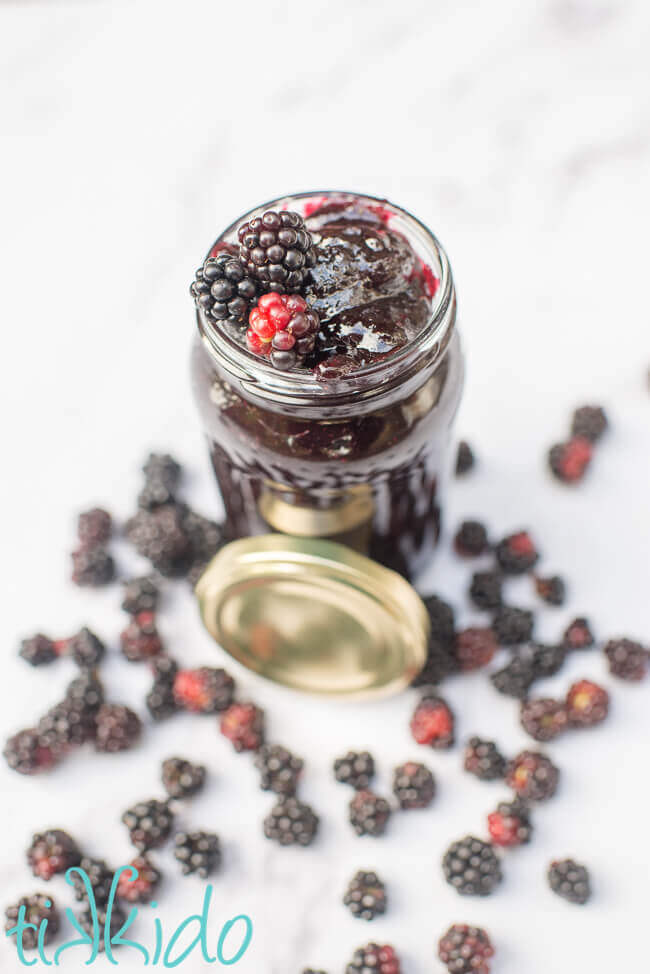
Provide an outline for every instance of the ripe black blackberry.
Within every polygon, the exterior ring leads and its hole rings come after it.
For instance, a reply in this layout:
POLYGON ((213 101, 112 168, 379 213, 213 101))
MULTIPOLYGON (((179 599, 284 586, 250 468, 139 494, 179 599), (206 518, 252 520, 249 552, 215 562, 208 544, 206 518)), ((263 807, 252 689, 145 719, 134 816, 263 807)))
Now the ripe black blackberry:
POLYGON ((106 653, 106 647, 96 634, 84 626, 80 631, 66 641, 65 651, 81 669, 93 669, 100 663, 106 653))
POLYGON ((169 801, 152 800, 139 802, 124 813, 121 819, 129 831, 131 843, 141 852, 162 846, 170 835, 173 825, 173 814, 170 809, 169 801))
POLYGON ((228 321, 234 324, 241 324, 246 321, 250 307, 254 304, 259 292, 259 283, 255 274, 249 271, 242 260, 226 252, 222 252, 213 257, 208 257, 202 266, 197 270, 195 280, 192 284, 190 290, 198 309, 203 312, 208 320, 212 322, 228 321))
POLYGON ((345 974, 400 974, 401 970, 400 961, 393 946, 370 943, 357 949, 354 954, 351 961, 345 968, 345 974))
POLYGON ((559 780, 559 770, 547 756, 541 753, 525 750, 516 756, 508 765, 506 771, 506 783, 521 798, 528 801, 544 801, 550 799, 556 792, 559 780))
POLYGON ((141 577, 133 578, 124 583, 124 592, 121 606, 124 611, 131 615, 136 615, 142 612, 156 612, 160 592, 154 577, 149 575, 141 577))
POLYGON ((455 470, 456 476, 462 476, 471 470, 475 464, 475 457, 471 447, 468 442, 463 440, 459 442, 457 452, 455 470))
POLYGON ((473 574, 469 591, 470 598, 476 607, 482 610, 490 610, 499 608, 502 603, 502 595, 503 577, 500 571, 482 571, 473 574))
POLYGON ((132 748, 139 739, 142 731, 142 722, 136 713, 125 705, 111 704, 103 704, 99 709, 96 720, 95 749, 103 753, 117 753, 132 748))
POLYGON ((296 844, 303 846, 309 846, 318 832, 319 818, 310 806, 297 800, 295 797, 289 796, 277 802, 264 820, 263 826, 265 836, 283 846, 296 844))
POLYGON ((174 682, 178 667, 174 660, 162 654, 153 659, 151 663, 154 675, 154 681, 145 699, 147 709, 152 718, 157 722, 165 720, 180 710, 174 694, 174 682))
POLYGON ((129 870, 122 872, 118 880, 117 895, 120 899, 132 904, 145 904, 150 902, 156 889, 162 878, 161 874, 146 856, 142 855, 134 858, 128 865, 138 873, 134 879, 133 872, 129 870))
MULTIPOLYGON (((80 867, 86 874, 96 902, 99 906, 106 904, 110 893, 114 872, 107 865, 105 861, 84 856, 79 863, 80 867)), ((81 875, 76 871, 71 878, 76 900, 87 901, 87 894, 86 885, 81 875)))
POLYGON ((430 627, 430 633, 427 654, 427 659, 423 668, 413 681, 412 686, 438 685, 445 677, 458 670, 454 649, 455 639, 455 623, 454 610, 447 602, 435 595, 428 595, 423 600, 429 617, 430 627))
POLYGON ((650 653, 638 642, 625 638, 617 638, 607 642, 604 648, 604 653, 608 661, 610 671, 614 676, 629 682, 636 682, 642 680, 647 672, 650 661, 650 653))
POLYGON ((73 551, 71 558, 73 563, 72 582, 81 587, 99 587, 109 583, 115 578, 116 572, 114 560, 108 551, 100 546, 83 546, 73 551))
POLYGON ((138 508, 151 511, 163 505, 174 502, 181 475, 181 467, 174 458, 167 454, 155 454, 150 454, 142 468, 145 475, 145 483, 138 497, 138 508))
POLYGON ((183 528, 189 539, 192 553, 192 564, 205 566, 224 545, 224 529, 222 525, 188 509, 183 518, 183 528))
POLYGON ((387 800, 369 790, 365 789, 356 792, 349 804, 349 820, 356 834, 360 836, 366 835, 376 837, 383 835, 391 814, 391 809, 387 800))
POLYGON ((56 765, 62 756, 63 750, 58 740, 48 740, 35 728, 27 728, 13 735, 7 740, 3 751, 3 755, 9 767, 20 774, 31 775, 41 773, 49 770, 56 765))
POLYGON ((450 974, 489 974, 489 960, 494 954, 494 949, 488 936, 484 929, 463 924, 454 924, 447 931, 440 940, 438 946, 438 957, 446 966, 450 974))
POLYGON ((464 769, 481 780, 486 781, 498 780, 504 778, 506 767, 506 761, 494 742, 474 736, 469 740, 464 753, 464 769))
POLYGON ((565 631, 562 638, 562 643, 568 651, 587 649, 594 645, 595 639, 587 619, 583 617, 578 617, 572 621, 565 631))
POLYGON ((63 754, 73 747, 79 746, 94 738, 96 732, 95 717, 94 713, 86 713, 64 700, 48 710, 39 721, 37 730, 42 741, 56 753, 63 754))
POLYGON ((546 577, 535 576, 535 588, 538 596, 547 603, 554 606, 560 606, 564 604, 566 597, 566 585, 564 581, 560 576, 555 575, 546 577))
POLYGON ((524 654, 516 654, 506 666, 490 675, 490 680, 497 691, 505 695, 520 699, 525 699, 537 675, 534 667, 532 655, 524 654))
MULTIPOLYGON (((100 953, 105 950, 105 937, 104 933, 108 916, 106 906, 98 904, 96 908, 96 921, 89 907, 77 916, 77 920, 82 930, 91 938, 97 937, 97 946, 100 953)), ((109 931, 109 937, 115 937, 126 923, 126 914, 119 902, 113 901, 111 909, 109 931)))
POLYGON ((357 790, 366 789, 374 776, 375 770, 375 764, 374 759, 370 753, 366 751, 361 752, 349 751, 346 755, 335 760, 333 767, 335 779, 342 783, 348 784, 357 790))
POLYGON ((81 675, 71 682, 67 688, 64 703, 77 714, 81 722, 85 724, 90 736, 94 736, 94 726, 97 713, 104 700, 104 693, 103 686, 94 671, 84 670, 81 675))
POLYGON ((141 556, 148 559, 156 570, 165 577, 178 577, 184 574, 191 563, 192 554, 190 540, 184 530, 182 512, 176 505, 169 503, 161 506, 152 511, 141 510, 126 523, 126 537, 141 556))
POLYGON ((531 536, 527 531, 520 531, 506 537, 496 545, 495 554, 501 570, 507 575, 516 575, 523 574, 530 570, 538 560, 539 556, 531 536))
POLYGON ((555 738, 568 728, 568 715, 564 703, 550 698, 541 698, 522 701, 520 712, 520 721, 523 728, 535 740, 539 742, 547 742, 555 738))
POLYGON ((453 607, 447 602, 434 594, 422 598, 429 618, 431 637, 444 645, 453 645, 455 637, 455 615, 453 607))
POLYGON ((354 917, 369 921, 386 912, 387 900, 385 885, 378 877, 376 872, 358 871, 351 880, 344 895, 343 902, 349 909, 354 917))
POLYGON ((58 829, 49 829, 42 833, 35 833, 27 853, 27 860, 33 874, 37 877, 47 881, 51 879, 53 875, 66 872, 70 867, 79 865, 81 858, 81 854, 75 840, 65 831, 58 829))
POLYGON ((586 867, 577 863, 571 859, 567 859, 552 862, 548 870, 548 880, 550 887, 555 893, 571 903, 583 905, 588 901, 591 895, 591 886, 589 873, 586 867))
POLYGON ((591 406, 587 405, 579 408, 574 411, 572 419, 571 434, 574 437, 582 437, 594 443, 601 437, 608 427, 608 422, 607 417, 601 406, 591 406))
POLYGON ((60 916, 56 905, 52 897, 41 893, 36 893, 31 895, 22 897, 16 902, 7 907, 5 911, 5 930, 7 934, 16 927, 21 911, 24 907, 24 923, 33 925, 36 929, 24 928, 22 934, 22 944, 24 949, 32 950, 37 947, 39 939, 39 932, 42 922, 47 921, 43 928, 42 941, 43 945, 48 945, 54 938, 60 927, 60 916))
POLYGON ((94 508, 81 513, 78 518, 77 529, 78 537, 82 546, 91 546, 104 545, 110 538, 112 531, 112 519, 110 514, 102 508, 94 508))
POLYGON ((459 668, 463 672, 469 672, 486 666, 492 659, 499 648, 495 634, 491 628, 474 626, 458 631, 456 638, 455 653, 459 668))
POLYGON ((507 606, 501 606, 494 615, 492 621, 492 627, 500 644, 504 646, 511 646, 526 642, 531 638, 534 624, 533 614, 530 610, 507 606))
POLYGON ((58 658, 56 643, 44 634, 38 633, 33 636, 22 640, 20 646, 19 654, 26 662, 35 667, 49 664, 58 658))
POLYGON ((500 861, 491 844, 485 842, 473 836, 468 836, 453 843, 443 857, 443 870, 446 880, 460 895, 486 896, 491 894, 502 879, 500 861))
POLYGON ((483 523, 476 520, 465 520, 461 524, 454 538, 454 549, 461 557, 475 557, 480 555, 486 551, 489 546, 487 529, 483 523))
POLYGON ((162 783, 168 795, 174 799, 186 799, 195 795, 202 790, 205 782, 206 770, 204 766, 193 764, 189 760, 173 757, 164 761, 162 765, 162 783))
POLYGON ((255 766, 260 772, 260 787, 266 791, 270 790, 281 795, 294 795, 303 767, 303 760, 292 753, 282 746, 265 744, 259 749, 255 757, 255 766))
POLYGON ((221 850, 219 838, 215 834, 202 831, 197 831, 190 833, 180 832, 176 834, 174 841, 174 856, 180 864, 183 875, 196 873, 202 878, 206 878, 221 865, 221 850))
POLYGON ((393 779, 393 791, 402 809, 419 809, 428 807, 434 798, 436 789, 434 777, 430 770, 423 764, 416 762, 407 762, 395 768, 393 779))
POLYGON ((245 223, 238 230, 240 249, 240 258, 251 276, 278 293, 298 293, 303 287, 309 270, 316 261, 312 238, 299 214, 289 211, 268 211, 261 217, 256 217, 245 223))
POLYGON ((566 659, 567 650, 562 644, 554 645, 533 644, 532 649, 532 664, 536 678, 545 678, 556 674, 562 667, 566 659))

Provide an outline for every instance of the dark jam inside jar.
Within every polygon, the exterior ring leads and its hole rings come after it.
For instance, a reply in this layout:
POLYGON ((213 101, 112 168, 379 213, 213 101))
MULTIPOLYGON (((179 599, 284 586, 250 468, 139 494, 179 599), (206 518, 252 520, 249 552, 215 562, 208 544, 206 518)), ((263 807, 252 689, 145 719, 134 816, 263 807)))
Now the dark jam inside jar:
POLYGON ((199 330, 192 357, 193 385, 225 507, 230 535, 235 538, 272 531, 326 538, 346 543, 412 578, 425 565, 439 536, 443 490, 449 473, 451 426, 462 392, 463 362, 455 322, 455 293, 447 257, 433 235, 413 217, 388 202, 346 193, 313 193, 276 200, 242 217, 220 237, 211 252, 235 251, 238 226, 269 209, 300 212, 314 240, 315 258, 304 287, 304 296, 320 317, 320 333, 314 353, 291 372, 280 372, 246 349, 245 328, 211 323, 202 312, 197 313, 199 330))

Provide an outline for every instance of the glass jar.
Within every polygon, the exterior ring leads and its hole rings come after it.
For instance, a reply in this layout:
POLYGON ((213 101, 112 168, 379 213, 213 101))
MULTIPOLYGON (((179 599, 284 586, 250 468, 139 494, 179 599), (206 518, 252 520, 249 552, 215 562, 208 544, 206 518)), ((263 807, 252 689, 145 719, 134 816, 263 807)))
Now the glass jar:
POLYGON ((444 250, 430 231, 410 214, 380 199, 338 192, 318 192, 277 199, 242 216, 218 240, 211 253, 236 240, 237 226, 266 210, 287 208, 308 214, 324 202, 355 202, 378 210, 391 229, 404 235, 437 285, 428 322, 412 341, 385 358, 342 377, 324 379, 307 369, 279 372, 266 359, 253 355, 224 328, 218 329, 197 311, 198 333, 192 352, 193 388, 225 508, 229 535, 233 539, 275 531, 342 542, 413 579, 427 563, 440 534, 443 495, 451 464, 451 427, 461 398, 464 370, 462 352, 456 326, 456 298, 450 266, 444 250))

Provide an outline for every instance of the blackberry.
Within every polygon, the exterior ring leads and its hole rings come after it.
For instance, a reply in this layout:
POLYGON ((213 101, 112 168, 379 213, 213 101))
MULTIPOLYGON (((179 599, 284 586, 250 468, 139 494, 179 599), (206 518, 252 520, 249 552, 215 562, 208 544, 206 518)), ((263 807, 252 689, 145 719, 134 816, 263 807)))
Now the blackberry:
POLYGON ((374 759, 370 753, 366 751, 361 752, 349 751, 346 755, 335 760, 333 767, 335 779, 339 782, 348 784, 357 790, 367 789, 375 773, 375 764, 374 759))
MULTIPOLYGON (((108 900, 113 880, 113 871, 107 865, 105 861, 84 856, 78 865, 86 874, 97 905, 104 905, 108 900)), ((86 886, 80 874, 75 872, 71 878, 76 900, 81 901, 87 900, 86 886)))
POLYGON ((536 678, 544 678, 552 676, 559 672, 565 662, 567 651, 563 644, 553 645, 534 644, 532 648, 532 664, 536 678))
POLYGON ((289 796, 282 799, 276 803, 264 821, 264 833, 266 837, 277 842, 283 846, 296 844, 303 846, 307 846, 311 844, 317 833, 319 822, 319 818, 310 806, 297 800, 295 797, 289 796))
POLYGON ((356 792, 349 805, 349 820, 358 836, 368 835, 375 837, 381 836, 385 831, 391 812, 390 804, 383 798, 366 789, 356 792))
POLYGON ((165 577, 181 576, 186 572, 191 562, 191 542, 184 530, 181 510, 174 504, 165 504, 152 511, 141 510, 126 523, 126 537, 141 556, 148 559, 157 571, 165 577))
POLYGON ((219 838, 215 834, 202 831, 189 833, 181 832, 176 834, 174 841, 174 856, 181 866, 181 870, 184 875, 196 873, 202 878, 206 878, 221 865, 221 850, 219 838))
POLYGON ((460 895, 483 896, 490 895, 502 879, 500 863, 492 845, 469 835, 451 844, 443 858, 443 870, 446 880, 460 895))
POLYGON ((548 870, 547 876, 550 887, 557 895, 574 904, 583 905, 588 901, 591 895, 591 887, 590 878, 587 868, 571 859, 552 861, 548 870))
POLYGON ((349 909, 354 917, 369 921, 386 912, 387 901, 385 885, 378 877, 376 872, 358 871, 351 880, 344 895, 343 902, 349 909))
POLYGON ((75 584, 81 587, 99 587, 109 583, 115 578, 116 571, 114 560, 105 548, 98 546, 84 546, 72 552, 73 567, 72 580, 75 584))
POLYGON ((447 931, 440 940, 438 946, 438 957, 447 967, 449 974, 489 974, 490 969, 489 960, 494 954, 494 949, 488 935, 484 929, 463 924, 454 924, 447 931))
POLYGON ((587 649, 594 645, 595 639, 588 622, 584 617, 578 617, 572 621, 565 631, 562 638, 562 643, 568 651, 587 649))
POLYGON ((42 833, 35 833, 27 853, 27 860, 34 876, 49 881, 53 875, 66 872, 69 868, 79 865, 81 858, 79 849, 74 839, 65 831, 58 829, 49 829, 42 833))
POLYGON ((99 508, 93 508, 80 514, 78 518, 77 533, 82 546, 87 546, 91 547, 105 545, 111 537, 112 529, 112 517, 106 510, 99 508))
POLYGON ((104 700, 104 692, 102 684, 94 672, 84 670, 81 675, 71 682, 66 691, 65 702, 68 707, 76 713, 89 730, 94 726, 95 718, 100 707, 104 700))
POLYGON ((254 303, 259 291, 259 283, 256 277, 239 258, 226 252, 222 252, 213 257, 208 257, 202 266, 197 270, 195 280, 191 286, 190 290, 198 309, 204 313, 207 319, 213 323, 226 321, 239 325, 246 320, 250 307, 254 303))
POLYGON ((538 560, 539 556, 534 543, 528 531, 519 531, 504 538, 495 548, 496 557, 500 567, 506 575, 519 575, 528 572, 538 560))
POLYGON ((303 761, 285 748, 278 745, 262 745, 255 757, 255 766, 260 772, 260 787, 266 791, 270 790, 281 795, 294 795, 303 767, 303 761))
POLYGON ((463 557, 475 557, 480 555, 486 551, 489 547, 487 530, 483 523, 475 520, 467 520, 462 522, 454 538, 454 546, 456 553, 463 557))
POLYGON ((389 945, 381 945, 374 943, 370 943, 355 951, 350 963, 346 964, 345 974, 401 974, 401 967, 399 959, 394 948, 389 945))
POLYGON ((427 659, 423 668, 413 681, 413 686, 432 685, 438 684, 446 677, 458 669, 457 661, 454 654, 455 632, 455 621, 454 610, 447 602, 435 595, 430 595, 423 598, 430 624, 430 631, 427 655, 427 659))
POLYGON ((484 571, 473 573, 469 593, 470 598, 476 607, 482 610, 490 610, 499 608, 502 603, 502 592, 503 578, 500 571, 484 571))
POLYGON ((151 800, 139 802, 123 814, 121 819, 129 831, 131 843, 141 852, 162 846, 170 835, 173 824, 173 816, 168 801, 151 800))
POLYGON ((220 721, 220 732, 229 739, 238 753, 245 750, 257 751, 264 741, 264 726, 265 720, 263 710, 251 703, 233 703, 227 710, 223 712, 220 721))
POLYGON ((146 697, 146 705, 150 715, 157 722, 164 720, 178 712, 179 708, 174 695, 174 681, 178 668, 176 663, 170 658, 162 654, 152 660, 154 675, 154 680, 151 688, 146 697))
POLYGON ((591 406, 587 405, 579 408, 574 411, 572 419, 571 432, 571 437, 582 437, 593 443, 599 440, 608 427, 608 422, 607 417, 601 406, 591 406))
POLYGON ((593 453, 592 443, 587 438, 576 436, 567 441, 553 445, 548 452, 548 464, 553 475, 563 483, 572 484, 580 482, 583 478, 590 464, 593 453))
POLYGON ((54 751, 63 754, 72 747, 79 746, 90 740, 94 739, 96 731, 95 714, 78 709, 68 701, 64 700, 50 709, 40 720, 37 728, 42 741, 54 751))
MULTIPOLYGON (((115 937, 122 929, 126 921, 126 915, 119 903, 114 901, 111 905, 111 909, 108 934, 110 938, 115 937)), ((106 906, 96 904, 96 919, 98 934, 97 946, 100 953, 105 950, 105 932, 108 913, 106 906)), ((90 938, 94 938, 96 932, 95 919, 89 907, 76 917, 81 928, 90 938)))
POLYGON ((506 771, 506 783, 521 799, 533 801, 544 801, 550 799, 556 792, 559 780, 559 770, 548 757, 541 753, 525 750, 516 756, 508 765, 506 771))
POLYGON ((568 716, 564 703, 550 698, 540 698, 522 702, 520 712, 520 722, 525 731, 538 742, 546 742, 552 740, 568 728, 568 716))
POLYGON ((309 270, 316 261, 312 238, 299 214, 289 211, 267 211, 260 217, 253 218, 241 226, 238 231, 241 259, 251 277, 279 293, 298 293, 303 286, 309 270))
POLYGON ((55 642, 45 635, 39 633, 21 641, 19 654, 26 662, 35 667, 49 664, 58 658, 58 654, 55 642))
POLYGON ((120 644, 123 655, 129 662, 141 662, 159 654, 163 651, 163 643, 157 629, 155 616, 153 612, 143 611, 132 617, 130 622, 120 635, 120 644))
POLYGON ((420 809, 428 807, 434 798, 436 788, 434 778, 431 772, 425 765, 415 762, 407 762, 395 768, 393 779, 393 791, 402 809, 420 809))
POLYGON ((534 624, 534 617, 531 611, 515 607, 503 606, 496 611, 492 621, 492 627, 500 644, 504 646, 516 645, 527 641, 531 638, 534 624))
POLYGON ((565 703, 569 722, 573 727, 586 727, 596 725, 606 719, 609 709, 609 694, 604 688, 588 680, 582 680, 573 684, 568 691, 565 703))
POLYGON ((554 606, 560 606, 564 604, 566 597, 566 585, 563 579, 556 575, 543 578, 538 576, 535 577, 535 588, 538 596, 547 603, 554 606))
POLYGON ((66 641, 66 652, 81 669, 93 669, 100 663, 106 653, 106 647, 96 634, 84 626, 79 632, 66 641))
POLYGON ((452 646, 455 638, 455 616, 453 608, 450 604, 433 594, 422 598, 429 618, 431 638, 446 646, 452 646))
POLYGON ((156 612, 159 596, 159 589, 153 576, 144 576, 131 579, 124 583, 124 592, 121 606, 124 611, 131 615, 137 615, 142 612, 156 612))
POLYGON ((165 760, 162 765, 162 782, 166 792, 172 799, 185 799, 193 796, 200 792, 204 786, 206 774, 205 766, 193 764, 185 759, 174 757, 165 760))
POLYGON ((192 553, 192 561, 193 567, 199 566, 203 568, 214 557, 224 544, 224 530, 223 525, 202 516, 193 511, 188 510, 183 519, 183 528, 189 539, 192 553))
POLYGON ((604 648, 604 653, 608 661, 610 671, 614 676, 629 682, 636 682, 644 679, 650 660, 650 653, 638 642, 625 638, 617 638, 607 642, 604 648))
POLYGON ((534 666, 532 656, 517 653, 506 666, 490 675, 490 680, 497 691, 505 695, 524 700, 537 675, 534 666))
POLYGON ((471 470, 475 464, 475 457, 471 447, 467 441, 460 441, 458 445, 455 469, 456 476, 462 476, 471 470))
POLYGON ((504 778, 506 767, 506 761, 494 742, 474 736, 469 740, 465 750, 464 759, 464 769, 481 780, 486 781, 498 780, 504 778))
POLYGON ((38 729, 29 728, 12 735, 7 741, 3 750, 3 755, 9 767, 20 774, 31 775, 40 773, 49 770, 57 764, 62 755, 61 745, 56 740, 50 741, 43 736, 38 729))
POLYGON ((167 454, 150 454, 142 468, 145 475, 145 484, 138 497, 138 508, 151 511, 160 506, 174 502, 177 489, 181 475, 181 467, 174 458, 167 454))
POLYGON ((528 843, 532 835, 532 829, 528 807, 519 797, 512 801, 499 803, 496 811, 488 815, 488 830, 492 843, 500 847, 513 847, 528 843))
POLYGON ((493 629, 486 627, 471 627, 460 631, 456 638, 456 657, 461 671, 466 672, 481 668, 488 664, 493 658, 499 647, 493 629))
POLYGON ((117 753, 131 748, 138 741, 142 731, 142 722, 136 713, 126 706, 114 704, 103 704, 98 711, 96 722, 95 749, 100 752, 107 753, 117 753))
POLYGON ((454 717, 450 708, 442 698, 433 694, 426 694, 417 705, 410 722, 411 733, 417 743, 430 746, 436 749, 445 749, 451 747, 454 741, 454 717))
POLYGON ((22 933, 22 944, 24 949, 32 950, 37 947, 39 939, 39 930, 42 923, 47 922, 43 929, 42 943, 47 946, 54 938, 60 927, 60 915, 53 898, 46 894, 36 893, 31 895, 22 897, 15 903, 7 907, 5 911, 5 930, 7 934, 17 925, 20 913, 24 908, 24 923, 33 925, 36 929, 25 927, 22 933))
POLYGON ((145 855, 134 857, 129 864, 138 874, 135 879, 130 871, 121 872, 118 882, 117 895, 120 899, 132 904, 145 904, 150 902, 156 889, 162 878, 160 873, 145 855))
POLYGON ((222 668, 201 667, 193 670, 179 670, 174 677, 174 694, 177 705, 193 713, 212 714, 218 713, 228 709, 231 705, 234 697, 235 685, 233 678, 222 668))

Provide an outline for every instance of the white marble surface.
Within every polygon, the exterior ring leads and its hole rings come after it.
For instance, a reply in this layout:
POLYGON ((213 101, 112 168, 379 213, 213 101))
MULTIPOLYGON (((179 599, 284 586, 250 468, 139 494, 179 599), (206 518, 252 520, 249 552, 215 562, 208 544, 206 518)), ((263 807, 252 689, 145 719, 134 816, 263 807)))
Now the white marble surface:
MULTIPOLYGON (((469 369, 459 428, 479 446, 481 471, 452 490, 448 526, 464 514, 484 514, 495 533, 532 524, 545 553, 544 566, 569 578, 570 602, 540 616, 540 635, 551 640, 574 614, 588 612, 601 637, 622 632, 648 639, 649 449, 647 246, 650 159, 648 65, 650 7, 641 0, 527 0, 267 3, 28 1, 0 3, 1 163, 0 414, 3 418, 0 733, 34 720, 60 693, 72 669, 33 672, 14 656, 18 636, 37 629, 66 634, 87 621, 114 649, 105 677, 112 697, 141 705, 147 677, 118 659, 114 645, 123 620, 116 591, 75 592, 66 577, 75 510, 102 501, 123 517, 130 512, 142 456, 152 446, 177 452, 193 473, 187 496, 206 511, 218 510, 188 386, 186 361, 193 325, 187 287, 198 259, 217 230, 255 202, 294 189, 337 185, 387 195, 419 214, 444 240, 456 271, 469 369), (584 487, 574 492, 551 483, 544 470, 543 451, 564 430, 571 407, 590 398, 605 402, 614 426, 584 487)), ((129 851, 119 814, 130 801, 158 793, 157 762, 171 752, 201 756, 211 769, 210 787, 183 815, 183 824, 216 828, 225 841, 225 867, 216 882, 213 922, 243 910, 255 919, 254 945, 236 969, 245 974, 297 974, 308 964, 339 973, 355 947, 371 939, 396 943, 407 974, 439 970, 433 943, 452 920, 485 924, 498 946, 497 974, 637 970, 642 940, 633 932, 647 915, 648 685, 628 689, 606 677, 599 657, 583 657, 548 684, 553 693, 577 675, 602 676, 614 695, 608 728, 566 738, 548 749, 564 770, 561 796, 538 812, 533 845, 508 856, 503 887, 488 901, 460 900, 441 878, 439 856, 452 838, 484 830, 484 816, 506 792, 459 773, 460 753, 420 753, 407 734, 412 695, 354 708, 297 697, 237 672, 243 688, 268 708, 271 738, 293 745, 309 759, 302 794, 322 813, 322 837, 309 851, 278 851, 260 837, 259 821, 272 800, 258 791, 250 761, 235 756, 209 720, 179 719, 148 730, 144 747, 119 759, 78 755, 46 780, 25 780, 0 769, 0 889, 2 901, 35 887, 22 858, 29 833, 38 827, 67 825, 92 852, 123 862, 129 851), (368 747, 379 757, 384 792, 392 765, 412 755, 427 760, 439 779, 439 797, 430 811, 396 817, 384 841, 354 839, 345 820, 346 790, 332 781, 329 763, 347 746, 368 747), (372 926, 353 920, 339 903, 346 881, 356 867, 378 868, 390 886, 391 910, 372 926), (591 864, 596 894, 589 909, 575 909, 550 895, 542 875, 549 858, 570 854, 591 864)), ((514 705, 496 698, 482 675, 449 683, 461 739, 476 731, 494 736, 510 751, 525 743, 514 705)), ((221 658, 199 624, 189 595, 182 591, 167 600, 159 622, 171 652, 190 662, 221 658)), ((450 596, 463 619, 471 619, 463 595, 467 570, 443 552, 431 567, 430 585, 450 596)), ((169 882, 159 899, 166 930, 200 905, 201 882, 169 882)), ((2 942, 0 969, 21 969, 11 948, 2 942)), ((119 964, 129 974, 142 962, 125 954, 119 964)), ((150 920, 140 924, 141 939, 152 941, 150 920)), ((175 868, 167 851, 158 860, 171 875, 175 868)), ((192 958, 183 967, 193 973, 207 966, 192 958)), ((137 563, 117 547, 124 568, 137 563)), ((83 970, 79 954, 64 970, 83 970)))

